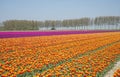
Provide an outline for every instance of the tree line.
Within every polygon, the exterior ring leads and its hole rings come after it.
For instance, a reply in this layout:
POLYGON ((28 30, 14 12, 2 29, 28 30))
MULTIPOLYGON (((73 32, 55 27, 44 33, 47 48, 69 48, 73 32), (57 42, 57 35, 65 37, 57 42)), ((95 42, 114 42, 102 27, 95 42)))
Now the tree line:
POLYGON ((97 25, 119 25, 120 23, 120 16, 102 16, 93 18, 86 17, 78 19, 73 19, 59 20, 52 20, 40 21, 36 21, 30 20, 32 21, 28 20, 30 21, 26 20, 8 20, 3 22, 4 26, 2 26, 1 25, 0 30, 4 30, 2 31, 7 30, 39 30, 39 28, 44 27, 51 27, 52 31, 53 29, 54 31, 55 27, 69 27, 82 26, 97 25))
POLYGON ((37 21, 33 21, 23 20, 8 20, 3 22, 4 26, 3 25, 4 30, 38 30, 38 25, 37 27, 38 22, 37 21))
POLYGON ((94 24, 97 25, 115 25, 120 24, 120 16, 106 16, 102 17, 96 17, 94 21, 94 24))

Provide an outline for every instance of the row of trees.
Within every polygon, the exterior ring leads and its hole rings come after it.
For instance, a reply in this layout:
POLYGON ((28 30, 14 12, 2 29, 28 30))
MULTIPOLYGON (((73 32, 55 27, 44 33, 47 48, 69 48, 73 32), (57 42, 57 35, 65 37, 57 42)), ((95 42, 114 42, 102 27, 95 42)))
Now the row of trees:
POLYGON ((40 28, 36 25, 38 24, 37 21, 33 21, 21 20, 10 20, 3 22, 4 26, 4 29, 7 30, 38 30, 40 28))
POLYGON ((120 16, 100 16, 102 17, 97 17, 93 19, 92 17, 92 19, 87 17, 82 18, 78 19, 74 19, 62 20, 63 21, 59 20, 53 20, 39 21, 35 21, 21 20, 8 20, 3 22, 4 26, 2 27, 0 27, 0 30, 39 30, 39 28, 44 27, 51 27, 51 29, 55 29, 55 27, 67 27, 82 26, 97 25, 116 25, 120 24, 120 16))
POLYGON ((115 25, 120 24, 120 16, 107 16, 103 17, 96 17, 94 21, 94 24, 97 25, 115 25))

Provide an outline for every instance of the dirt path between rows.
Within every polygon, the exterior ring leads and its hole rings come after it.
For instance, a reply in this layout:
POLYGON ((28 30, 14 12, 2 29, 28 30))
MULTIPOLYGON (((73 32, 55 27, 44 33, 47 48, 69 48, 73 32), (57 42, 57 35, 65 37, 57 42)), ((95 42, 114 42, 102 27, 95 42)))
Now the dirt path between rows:
POLYGON ((112 69, 106 73, 104 77, 113 77, 114 72, 119 68, 120 68, 120 61, 118 62, 116 62, 116 63, 112 69))

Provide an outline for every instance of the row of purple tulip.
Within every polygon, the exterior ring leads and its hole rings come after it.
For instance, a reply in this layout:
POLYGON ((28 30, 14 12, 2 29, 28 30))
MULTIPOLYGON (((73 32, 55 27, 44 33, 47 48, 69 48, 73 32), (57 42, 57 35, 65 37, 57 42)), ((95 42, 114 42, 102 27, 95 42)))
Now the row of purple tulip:
MULTIPOLYGON (((68 30, 64 31, 66 30, 62 31, 12 31, 0 32, 0 38, 9 38, 20 37, 24 37, 37 36, 43 36, 56 35, 60 35, 73 34, 81 34, 90 33, 94 33, 107 32, 115 32, 117 31, 115 30, 68 30)), ((118 31, 120 31, 120 30, 117 30, 118 31)))

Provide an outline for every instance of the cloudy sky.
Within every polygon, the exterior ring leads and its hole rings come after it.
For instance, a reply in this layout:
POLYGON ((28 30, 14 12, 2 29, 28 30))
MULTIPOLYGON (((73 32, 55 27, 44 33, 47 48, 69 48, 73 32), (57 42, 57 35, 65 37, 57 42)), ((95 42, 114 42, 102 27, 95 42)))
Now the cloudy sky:
POLYGON ((0 22, 7 20, 15 19, 22 20, 38 20, 42 21, 47 20, 56 20, 71 19, 84 17, 88 17, 105 16, 120 16, 120 0, 0 0, 0 22))

